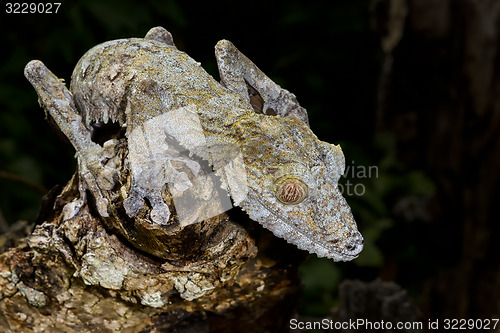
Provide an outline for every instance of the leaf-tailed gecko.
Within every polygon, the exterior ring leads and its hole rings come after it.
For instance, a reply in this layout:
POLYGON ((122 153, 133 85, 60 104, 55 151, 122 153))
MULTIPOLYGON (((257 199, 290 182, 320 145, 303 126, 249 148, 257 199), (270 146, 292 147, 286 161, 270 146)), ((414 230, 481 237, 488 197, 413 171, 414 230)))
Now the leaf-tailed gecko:
POLYGON ((338 188, 338 181, 344 170, 344 157, 340 147, 319 140, 309 128, 306 111, 298 103, 295 96, 272 81, 226 39, 216 44, 215 52, 222 82, 216 82, 196 61, 177 49, 169 32, 158 26, 150 30, 145 38, 120 39, 101 44, 88 51, 78 63, 72 76, 71 91, 38 60, 26 64, 25 75, 39 94, 39 102, 76 149, 80 179, 80 205, 87 202, 87 191, 93 196, 98 213, 104 217, 117 212, 110 208, 108 192, 118 188, 125 193, 121 204, 128 216, 133 219, 145 205, 150 207, 149 222, 164 226, 172 223, 171 211, 162 192, 167 188, 175 199, 195 187, 195 179, 202 176, 200 163, 196 158, 207 161, 235 206, 241 207, 250 217, 275 234, 302 249, 338 261, 352 260, 361 252, 363 240, 349 207, 338 188), (110 162, 110 148, 117 140, 111 139, 101 145, 91 139, 97 124, 116 123, 123 127, 127 142, 131 184, 119 184, 118 170, 110 162))

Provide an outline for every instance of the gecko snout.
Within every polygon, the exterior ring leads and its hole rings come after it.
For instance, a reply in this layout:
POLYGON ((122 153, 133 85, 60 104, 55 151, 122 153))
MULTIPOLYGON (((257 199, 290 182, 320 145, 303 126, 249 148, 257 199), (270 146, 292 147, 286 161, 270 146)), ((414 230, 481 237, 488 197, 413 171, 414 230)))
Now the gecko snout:
POLYGON ((353 237, 351 241, 347 244, 346 243, 345 249, 349 252, 354 255, 357 255, 363 248, 363 244, 364 240, 360 232, 356 232, 353 237))

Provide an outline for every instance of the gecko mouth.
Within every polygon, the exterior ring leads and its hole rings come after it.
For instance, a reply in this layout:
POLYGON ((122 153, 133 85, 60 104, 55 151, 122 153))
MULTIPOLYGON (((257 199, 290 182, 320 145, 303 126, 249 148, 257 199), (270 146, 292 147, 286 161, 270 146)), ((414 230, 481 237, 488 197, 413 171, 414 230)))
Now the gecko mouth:
MULTIPOLYGON (((302 236, 321 247, 329 255, 324 255, 337 261, 349 261, 354 259, 358 257, 363 248, 364 239, 359 231, 356 231, 352 237, 350 241, 347 242, 336 239, 325 243, 317 240, 312 239, 309 236, 302 234, 302 236)), ((319 256, 324 256, 317 253, 315 253, 319 256)))

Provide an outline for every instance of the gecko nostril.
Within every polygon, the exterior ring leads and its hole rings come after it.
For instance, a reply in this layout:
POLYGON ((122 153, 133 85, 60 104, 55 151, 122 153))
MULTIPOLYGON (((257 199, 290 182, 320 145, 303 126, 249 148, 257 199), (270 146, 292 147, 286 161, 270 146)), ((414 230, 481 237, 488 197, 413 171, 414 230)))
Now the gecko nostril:
POLYGON ((346 244, 346 249, 349 251, 351 251, 355 249, 356 247, 356 245, 352 244, 348 244, 347 246, 346 244))

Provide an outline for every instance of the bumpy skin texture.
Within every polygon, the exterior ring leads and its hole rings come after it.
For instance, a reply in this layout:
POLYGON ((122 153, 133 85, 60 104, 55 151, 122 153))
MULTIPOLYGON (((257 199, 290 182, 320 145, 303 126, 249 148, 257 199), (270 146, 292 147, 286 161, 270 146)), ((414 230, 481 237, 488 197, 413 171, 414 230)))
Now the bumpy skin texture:
POLYGON ((32 61, 26 66, 25 75, 37 91, 40 103, 75 147, 79 164, 81 200, 73 205, 84 205, 87 191, 92 194, 99 214, 104 217, 118 213, 111 206, 111 191, 120 192, 121 204, 130 219, 138 218, 140 212, 148 208, 148 221, 163 227, 178 223, 181 228, 207 217, 203 213, 181 220, 181 200, 192 207, 203 201, 207 210, 214 206, 212 215, 227 209, 231 202, 223 195, 215 195, 218 181, 233 203, 246 211, 252 219, 299 248, 339 261, 352 260, 362 249, 362 239, 349 207, 338 189, 338 181, 344 170, 344 157, 340 147, 320 141, 308 127, 306 111, 297 102, 294 95, 275 84, 228 41, 220 41, 215 48, 222 83, 216 82, 198 63, 176 48, 170 35, 164 28, 153 28, 144 39, 123 39, 103 43, 88 51, 78 63, 73 74, 70 93, 58 79, 39 61, 32 61), (117 139, 111 138, 101 146, 91 140, 96 125, 116 123, 125 129, 128 151, 127 161, 130 171, 131 184, 124 184, 118 162, 113 162, 113 147, 118 146, 117 139), (214 170, 204 171, 203 163, 208 163, 214 170), (174 206, 177 215, 171 215, 174 206))

